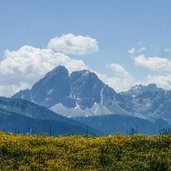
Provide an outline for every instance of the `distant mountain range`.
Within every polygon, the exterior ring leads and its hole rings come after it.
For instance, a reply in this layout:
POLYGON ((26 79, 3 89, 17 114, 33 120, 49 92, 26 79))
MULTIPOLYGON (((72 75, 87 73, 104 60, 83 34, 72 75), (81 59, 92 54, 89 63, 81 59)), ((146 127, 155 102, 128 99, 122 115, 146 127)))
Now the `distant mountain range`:
POLYGON ((14 99, 2 97, 0 97, 0 130, 16 133, 42 134, 59 135, 83 135, 87 134, 92 135, 102 135, 102 132, 96 130, 89 127, 88 133, 87 130, 87 125, 80 123, 77 121, 70 119, 64 117, 55 113, 47 108, 22 99, 14 99))
MULTIPOLYGON (((135 127, 139 123, 143 124, 141 131, 148 132, 152 129, 155 129, 151 133, 157 132, 161 128, 171 126, 166 123, 171 123, 171 91, 159 88, 154 84, 150 84, 146 86, 138 85, 132 87, 129 91, 125 92, 117 93, 110 87, 101 81, 96 74, 88 70, 85 70, 73 72, 69 75, 68 70, 63 66, 58 66, 48 73, 40 80, 33 85, 31 89, 23 90, 14 95, 12 98, 24 99, 40 105, 44 106, 57 113, 64 116, 64 117, 77 119, 80 122, 88 124, 90 127, 97 128, 101 131, 105 133, 112 133, 109 131, 104 131, 98 126, 100 121, 99 118, 103 118, 103 122, 115 132, 117 132, 113 130, 121 130, 121 132, 131 127, 135 127), (93 123, 89 120, 93 120, 94 125, 93 123)), ((103 129, 103 123, 102 126, 103 129)))
MULTIPOLYGON (((170 123, 171 123, 171 90, 166 90, 159 88, 154 84, 151 84, 147 86, 143 86, 141 85, 133 87, 132 89, 127 92, 121 93, 121 95, 125 101, 123 105, 121 107, 128 112, 140 117, 143 117, 149 120, 153 118, 161 118, 165 120, 170 123)), ((121 103, 123 102, 121 101, 120 101, 121 103)))
POLYGON ((12 97, 15 98, 19 98, 31 101, 38 104, 45 106, 62 115, 68 117, 76 117, 95 116, 109 114, 118 114, 138 117, 148 119, 158 118, 162 118, 170 122, 171 118, 171 91, 158 88, 155 84, 151 84, 146 86, 139 85, 132 87, 129 91, 120 93, 115 92, 113 89, 104 83, 98 78, 96 74, 87 70, 79 71, 74 72, 69 75, 67 69, 63 66, 59 66, 54 69, 48 73, 43 78, 33 85, 33 87, 29 90, 24 90, 19 92, 12 97))

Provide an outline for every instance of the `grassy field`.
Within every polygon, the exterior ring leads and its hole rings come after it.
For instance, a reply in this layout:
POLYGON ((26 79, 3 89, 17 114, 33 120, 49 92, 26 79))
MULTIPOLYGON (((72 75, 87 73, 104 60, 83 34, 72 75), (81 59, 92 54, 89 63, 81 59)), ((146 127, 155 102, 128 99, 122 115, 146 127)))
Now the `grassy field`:
POLYGON ((71 171, 97 170, 102 171, 167 171, 171 171, 171 135, 160 135, 156 136, 138 135, 140 134, 129 136, 125 135, 121 135, 98 137, 90 137, 68 136, 54 137, 48 136, 26 135, 12 135, 5 133, 0 132, 0 170, 30 170, 34 171, 38 170, 71 171))

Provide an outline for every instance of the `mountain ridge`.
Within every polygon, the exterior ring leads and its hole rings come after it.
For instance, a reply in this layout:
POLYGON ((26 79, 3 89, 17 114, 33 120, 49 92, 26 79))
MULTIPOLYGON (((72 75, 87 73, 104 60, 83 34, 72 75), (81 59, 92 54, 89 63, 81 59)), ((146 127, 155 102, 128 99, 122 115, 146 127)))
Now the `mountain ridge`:
POLYGON ((69 75, 66 68, 62 66, 59 66, 54 69, 48 73, 40 80, 34 84, 30 90, 21 91, 13 96, 13 98, 19 98, 28 100, 38 104, 43 105, 64 116, 70 117, 83 116, 88 116, 102 114, 100 115, 113 113, 122 114, 128 115, 128 112, 124 111, 119 105, 113 102, 114 96, 118 94, 111 88, 100 80, 95 73, 87 70, 77 71, 73 72, 69 75))
MULTIPOLYGON (((28 101, 20 99, 14 99, 10 98, 0 97, 0 130, 3 130, 8 132, 27 133, 34 133, 38 134, 47 133, 53 135, 62 135, 66 134, 75 135, 85 135, 87 131, 87 125, 84 124, 79 122, 72 119, 66 118, 54 112, 43 106, 38 105, 28 101)), ((89 128, 89 134, 92 135, 103 135, 103 133, 97 130, 90 127, 89 128)))
POLYGON ((149 134, 151 135, 158 134, 161 130, 166 129, 171 129, 171 125, 170 125, 165 121, 162 119, 155 119, 150 121, 146 119, 138 118, 140 117, 128 116, 120 115, 114 114, 116 115, 107 115, 99 116, 81 117, 72 118, 74 119, 92 127, 104 132, 106 135, 110 135, 118 133, 131 134, 133 130, 134 131, 136 131, 133 133, 149 134))
POLYGON ((73 72, 69 75, 67 69, 63 66, 58 66, 48 73, 40 80, 34 84, 30 90, 25 90, 15 94, 12 98, 19 98, 28 100, 38 104, 43 105, 56 112, 64 116, 69 117, 83 117, 113 114, 118 114, 128 116, 132 116, 146 119, 161 118, 171 123, 171 91, 162 89, 157 87, 156 84, 150 84, 146 86, 141 85, 137 85, 132 88, 126 92, 117 93, 110 87, 101 81, 96 74, 88 70, 77 71, 73 72))

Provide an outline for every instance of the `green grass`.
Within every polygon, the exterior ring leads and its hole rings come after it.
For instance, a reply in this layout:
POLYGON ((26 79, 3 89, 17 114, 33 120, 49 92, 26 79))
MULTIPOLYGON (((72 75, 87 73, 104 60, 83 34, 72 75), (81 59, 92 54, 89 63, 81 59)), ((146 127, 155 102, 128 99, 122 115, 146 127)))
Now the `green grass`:
POLYGON ((140 135, 140 134, 129 136, 125 135, 121 135, 98 137, 65 136, 57 137, 46 136, 28 135, 12 135, 5 133, 0 132, 0 170, 30 170, 34 171, 38 170, 71 171, 97 170, 102 171, 165 171, 171 171, 171 135, 162 135, 154 136, 140 135))

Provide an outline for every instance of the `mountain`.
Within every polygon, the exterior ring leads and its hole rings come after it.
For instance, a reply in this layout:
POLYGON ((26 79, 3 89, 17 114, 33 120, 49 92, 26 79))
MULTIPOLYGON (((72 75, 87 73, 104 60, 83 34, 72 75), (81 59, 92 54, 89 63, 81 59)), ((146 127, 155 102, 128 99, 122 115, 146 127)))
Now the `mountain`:
MULTIPOLYGON (((41 106, 38 105, 28 101, 20 99, 14 99, 10 98, 0 97, 0 130, 8 131, 9 132, 30 133, 47 133, 53 135, 60 135, 69 134, 76 135, 81 134, 83 135, 87 133, 87 125, 78 122, 68 118, 66 118, 53 112, 45 107, 41 106)), ((94 135, 102 135, 102 133, 94 129, 90 128, 89 129, 89 134, 94 135)))
POLYGON ((148 120, 136 117, 131 116, 115 115, 117 114, 113 115, 97 116, 83 117, 79 117, 73 118, 76 120, 83 123, 88 125, 93 128, 95 128, 99 130, 104 132, 107 135, 109 135, 117 133, 123 133, 128 134, 137 133, 150 134, 152 135, 157 134, 162 130, 171 128, 171 125, 170 125, 165 121, 161 119, 154 119, 150 121, 148 120))
POLYGON ((91 72, 88 70, 78 71, 74 72, 69 75, 68 70, 63 66, 59 66, 54 69, 48 73, 40 80, 36 83, 33 86, 30 90, 21 91, 13 96, 13 98, 18 98, 25 99, 38 104, 45 106, 58 113, 64 116, 71 117, 83 116, 100 115, 109 114, 113 113, 125 115, 129 115, 129 113, 120 107, 115 101, 115 97, 119 95, 111 88, 100 80, 95 73, 91 72))
POLYGON ((38 104, 45 106, 59 114, 68 117, 83 117, 104 115, 113 114, 117 114, 121 115, 137 117, 149 120, 155 118, 161 118, 171 123, 171 91, 159 88, 154 84, 150 84, 146 86, 141 85, 137 85, 133 87, 128 91, 120 93, 115 92, 113 89, 104 83, 98 78, 96 74, 88 70, 77 71, 73 72, 69 75, 68 70, 63 66, 59 66, 54 69, 48 73, 40 80, 36 83, 33 86, 30 90, 24 90, 19 92, 12 97, 17 98, 25 99, 38 104))
POLYGON ((162 89, 156 87, 158 86, 155 84, 150 84, 146 86, 141 85, 137 85, 133 87, 125 93, 129 94, 131 96, 136 96, 140 95, 144 93, 151 93, 156 92, 162 89))
POLYGON ((157 88, 157 86, 153 84, 146 86, 139 85, 141 86, 135 86, 138 88, 134 89, 134 88, 127 92, 122 93, 122 96, 125 100, 125 102, 123 106, 121 107, 125 110, 131 113, 146 119, 155 118, 161 118, 171 123, 171 92, 170 90, 166 90, 159 88, 157 88))

